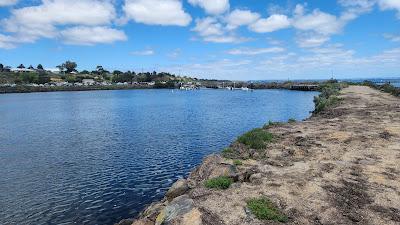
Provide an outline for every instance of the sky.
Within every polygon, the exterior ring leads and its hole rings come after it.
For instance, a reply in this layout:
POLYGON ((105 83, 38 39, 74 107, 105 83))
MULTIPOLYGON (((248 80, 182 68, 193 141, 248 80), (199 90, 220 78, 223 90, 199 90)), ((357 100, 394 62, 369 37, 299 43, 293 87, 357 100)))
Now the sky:
POLYGON ((46 68, 54 68, 68 59, 77 62, 79 70, 94 70, 98 64, 109 70, 136 71, 162 71, 201 78, 240 80, 267 80, 352 78, 400 77, 400 0, 312 0, 306 1, 284 0, 75 0, 0 0, 0 63, 14 67, 22 63, 27 66, 41 64, 46 68))

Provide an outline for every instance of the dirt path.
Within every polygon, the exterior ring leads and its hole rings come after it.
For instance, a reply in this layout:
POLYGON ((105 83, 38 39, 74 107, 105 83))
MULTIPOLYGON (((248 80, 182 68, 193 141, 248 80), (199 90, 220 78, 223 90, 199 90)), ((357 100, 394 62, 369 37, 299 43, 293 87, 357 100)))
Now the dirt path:
MULTIPOLYGON (((203 224, 245 225, 250 224, 280 224, 274 221, 259 221, 246 210, 246 201, 251 198, 265 196, 275 203, 289 218, 288 224, 331 224, 400 225, 400 99, 367 87, 351 86, 341 92, 342 101, 340 105, 302 122, 273 127, 268 130, 278 138, 265 150, 267 157, 261 160, 246 160, 236 170, 243 171, 253 170, 258 174, 246 182, 237 182, 226 190, 208 190, 202 184, 203 180, 232 163, 218 156, 209 157, 188 179, 192 187, 188 194, 200 212, 203 224)), ((186 224, 180 221, 176 224, 186 224)))

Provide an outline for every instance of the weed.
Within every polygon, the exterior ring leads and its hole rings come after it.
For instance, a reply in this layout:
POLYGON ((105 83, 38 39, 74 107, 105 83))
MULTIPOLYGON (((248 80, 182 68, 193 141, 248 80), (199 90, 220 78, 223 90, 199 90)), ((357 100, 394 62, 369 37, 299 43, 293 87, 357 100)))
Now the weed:
POLYGON ((213 178, 205 181, 204 185, 206 186, 204 187, 215 189, 228 189, 233 182, 233 179, 229 178, 230 177, 220 176, 222 177, 213 178))
POLYGON ((261 220, 271 220, 281 222, 287 222, 288 220, 287 216, 280 212, 280 210, 275 207, 271 202, 269 199, 263 197, 261 198, 255 198, 248 201, 247 202, 247 206, 250 210, 256 217, 257 218, 261 220))
POLYGON ((238 142, 243 144, 253 149, 262 149, 266 147, 266 142, 271 142, 273 139, 273 135, 263 129, 259 128, 250 131, 246 133, 238 138, 238 142))

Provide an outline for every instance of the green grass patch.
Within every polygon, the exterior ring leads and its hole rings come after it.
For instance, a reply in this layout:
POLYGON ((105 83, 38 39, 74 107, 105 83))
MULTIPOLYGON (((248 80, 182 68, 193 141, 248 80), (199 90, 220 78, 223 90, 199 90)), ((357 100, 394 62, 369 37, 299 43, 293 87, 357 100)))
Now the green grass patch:
POLYGON ((313 113, 316 114, 320 113, 328 107, 334 106, 338 104, 340 102, 340 98, 336 97, 339 95, 340 90, 349 85, 343 83, 339 83, 335 80, 331 80, 320 85, 319 90, 320 88, 320 95, 315 97, 314 100, 315 105, 315 109, 313 113))
POLYGON ((331 107, 336 105, 340 102, 340 98, 339 98, 336 96, 330 96, 329 98, 325 98, 318 96, 319 97, 315 97, 314 101, 315 105, 315 109, 314 113, 319 113, 321 112, 328 107, 331 107))
POLYGON ((242 161, 238 160, 234 160, 233 163, 234 165, 239 166, 243 165, 242 161))
POLYGON ((225 158, 230 159, 235 157, 236 155, 235 151, 233 150, 235 149, 229 148, 224 148, 226 149, 222 150, 221 155, 225 158))
POLYGON ((243 144, 253 149, 262 149, 266 147, 266 142, 271 142, 273 139, 273 135, 267 131, 263 129, 259 128, 253 130, 246 133, 240 137, 238 138, 238 142, 243 144))
POLYGON ((270 120, 270 121, 262 127, 265 129, 266 129, 276 126, 283 125, 283 123, 279 122, 274 122, 270 120))
POLYGON ((204 182, 205 187, 212 189, 228 189, 233 182, 233 179, 229 178, 230 177, 220 176, 222 177, 213 178, 205 181, 205 184, 204 182))
POLYGON ((248 201, 247 202, 247 206, 250 210, 256 217, 257 218, 261 220, 270 220, 274 221, 283 222, 284 223, 288 221, 288 218, 278 209, 273 205, 271 201, 266 198, 255 198, 248 201))

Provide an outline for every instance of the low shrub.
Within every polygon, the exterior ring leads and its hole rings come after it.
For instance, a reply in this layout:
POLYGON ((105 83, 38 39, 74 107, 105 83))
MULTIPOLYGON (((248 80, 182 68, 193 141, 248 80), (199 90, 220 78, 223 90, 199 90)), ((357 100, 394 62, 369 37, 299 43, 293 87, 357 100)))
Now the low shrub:
POLYGON ((213 189, 228 189, 233 182, 233 179, 229 178, 230 177, 220 176, 222 177, 213 178, 205 181, 204 186, 205 184, 205 187, 213 189))
POLYGON ((265 129, 266 129, 277 126, 282 125, 284 124, 280 122, 274 122, 270 120, 270 121, 262 127, 265 129))
POLYGON ((243 165, 242 161, 238 160, 234 160, 233 163, 234 165, 239 166, 243 165))
POLYGON ((348 86, 348 84, 335 82, 333 81, 328 81, 328 82, 321 84, 319 88, 321 93, 320 94, 320 95, 315 97, 314 99, 315 109, 313 113, 317 114, 323 111, 325 108, 336 105, 340 100, 341 99, 336 96, 339 95, 340 90, 347 86, 348 86))
POLYGON ((281 213, 279 209, 278 209, 273 205, 271 201, 266 198, 262 197, 263 198, 255 198, 248 201, 247 202, 247 206, 254 215, 255 215, 257 219, 264 220, 270 220, 280 222, 284 222, 284 223, 288 221, 288 217, 281 213))
POLYGON ((296 123, 298 121, 296 119, 292 118, 291 117, 288 121, 288 123, 296 123))
POLYGON ((243 144, 253 149, 262 149, 266 147, 266 142, 271 142, 273 139, 273 135, 265 130, 260 128, 256 128, 246 133, 238 138, 238 142, 243 144))
POLYGON ((236 157, 237 154, 236 153, 234 149, 230 148, 225 148, 221 153, 221 154, 224 158, 231 159, 235 157, 236 157))
POLYGON ((371 87, 372 88, 388 93, 389 93, 395 96, 400 96, 400 88, 398 88, 394 86, 389 83, 384 83, 386 84, 380 85, 376 84, 370 81, 363 81, 365 82, 361 83, 362 85, 371 87))

